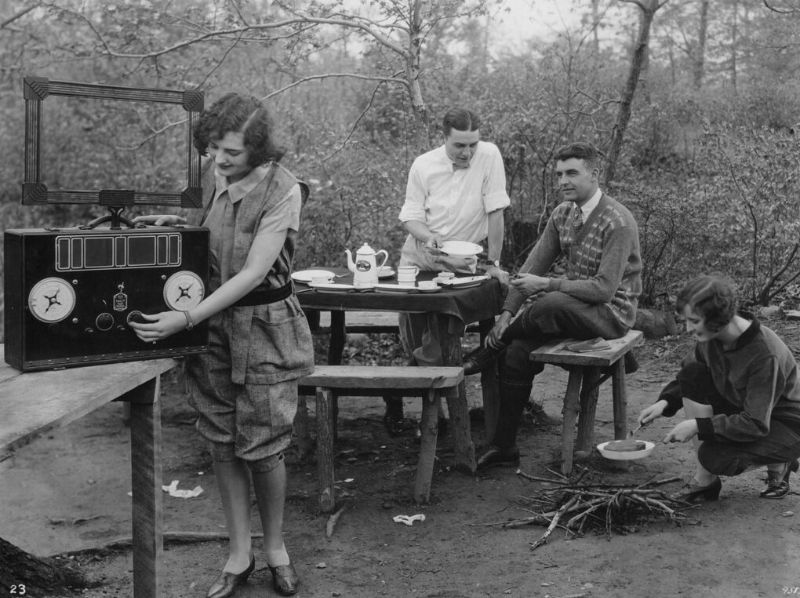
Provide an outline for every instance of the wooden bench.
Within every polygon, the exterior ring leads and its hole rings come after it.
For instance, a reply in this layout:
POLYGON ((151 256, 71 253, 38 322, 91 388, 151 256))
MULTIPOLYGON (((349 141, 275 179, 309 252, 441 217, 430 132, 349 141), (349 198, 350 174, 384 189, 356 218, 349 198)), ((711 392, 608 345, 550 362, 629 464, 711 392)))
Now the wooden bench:
MULTIPOLYGON (((334 471, 334 434, 335 418, 333 405, 336 396, 384 396, 387 392, 403 396, 421 396, 423 400, 420 426, 421 430, 421 444, 414 488, 414 498, 419 504, 428 502, 430 493, 438 432, 438 411, 440 400, 449 390, 458 386, 464 379, 463 369, 458 367, 411 367, 401 366, 321 365, 316 367, 314 373, 299 380, 301 394, 308 394, 310 388, 314 389, 316 401, 317 445, 317 466, 320 491, 319 503, 322 512, 331 512, 335 506, 334 471)), ((459 418, 468 425, 468 418, 459 418)))
POLYGON ((554 341, 531 351, 531 361, 562 366, 569 370, 569 375, 563 410, 562 451, 562 474, 571 474, 573 463, 573 449, 580 453, 589 454, 594 444, 594 423, 599 386, 610 377, 612 381, 614 428, 614 439, 624 439, 627 434, 627 402, 625 378, 625 355, 643 342, 643 332, 631 329, 624 337, 607 341, 611 348, 603 350, 579 353, 566 349, 566 345, 576 341, 569 339, 554 341), (578 420, 578 437, 574 443, 575 421, 578 420))

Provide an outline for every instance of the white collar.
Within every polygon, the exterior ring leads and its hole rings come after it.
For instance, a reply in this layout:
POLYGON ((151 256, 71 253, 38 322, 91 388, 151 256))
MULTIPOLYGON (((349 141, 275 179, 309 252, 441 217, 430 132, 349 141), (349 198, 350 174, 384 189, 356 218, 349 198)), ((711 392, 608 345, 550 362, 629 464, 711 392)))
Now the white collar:
POLYGON ((584 223, 588 218, 591 213, 597 206, 602 196, 602 191, 598 188, 591 198, 582 205, 581 208, 584 223))

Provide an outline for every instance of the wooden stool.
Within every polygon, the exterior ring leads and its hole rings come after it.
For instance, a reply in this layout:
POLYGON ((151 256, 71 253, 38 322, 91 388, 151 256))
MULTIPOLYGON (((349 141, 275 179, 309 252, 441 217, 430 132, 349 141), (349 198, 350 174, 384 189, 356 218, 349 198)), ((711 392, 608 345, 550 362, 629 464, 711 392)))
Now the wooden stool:
POLYGON ((578 451, 587 453, 591 451, 594 444, 594 423, 599 386, 611 376, 615 439, 624 439, 627 434, 627 398, 626 394, 624 356, 635 347, 643 343, 643 332, 636 330, 631 330, 623 337, 606 341, 611 348, 595 351, 578 353, 566 349, 566 345, 577 341, 566 339, 551 342, 532 351, 530 357, 532 361, 563 366, 570 372, 563 410, 562 449, 562 473, 567 475, 572 472, 574 443, 578 451), (573 443, 576 418, 578 422, 578 440, 573 443))
MULTIPOLYGON (((318 365, 313 374, 300 378, 300 394, 308 394, 309 387, 315 388, 317 433, 317 465, 320 490, 319 504, 322 512, 331 512, 335 506, 334 471, 334 415, 333 404, 335 396, 382 396, 390 393, 402 396, 419 396, 423 397, 421 423, 421 443, 414 490, 414 500, 419 503, 428 503, 430 493, 438 432, 438 415, 440 400, 449 390, 458 386, 464 379, 463 369, 459 367, 435 367, 318 365)), ((467 417, 465 425, 470 425, 467 417)))

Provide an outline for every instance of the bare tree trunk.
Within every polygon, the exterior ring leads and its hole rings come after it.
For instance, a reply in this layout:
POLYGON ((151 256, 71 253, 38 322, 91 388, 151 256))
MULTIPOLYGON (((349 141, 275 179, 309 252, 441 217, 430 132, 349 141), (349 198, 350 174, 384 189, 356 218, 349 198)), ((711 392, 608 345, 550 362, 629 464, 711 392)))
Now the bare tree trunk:
POLYGON ((733 0, 732 11, 731 49, 730 69, 731 77, 731 83, 734 95, 736 95, 737 89, 737 56, 738 34, 738 14, 739 4, 738 0, 733 0))
POLYGON ((9 595, 37 597, 35 596, 62 595, 70 588, 75 589, 87 587, 88 582, 80 571, 62 564, 54 559, 44 558, 40 559, 22 550, 0 538, 0 588, 8 591, 9 595))
POLYGON ((693 81, 695 89, 701 89, 704 76, 704 67, 708 22, 708 18, 709 0, 701 0, 698 36, 698 41, 693 63, 693 81))
POLYGON ((642 69, 647 59, 650 30, 655 13, 661 6, 657 0, 623 0, 636 4, 643 12, 637 39, 633 52, 628 76, 619 106, 616 122, 614 126, 608 151, 603 185, 607 187, 613 180, 626 129, 631 116, 631 108, 642 69))

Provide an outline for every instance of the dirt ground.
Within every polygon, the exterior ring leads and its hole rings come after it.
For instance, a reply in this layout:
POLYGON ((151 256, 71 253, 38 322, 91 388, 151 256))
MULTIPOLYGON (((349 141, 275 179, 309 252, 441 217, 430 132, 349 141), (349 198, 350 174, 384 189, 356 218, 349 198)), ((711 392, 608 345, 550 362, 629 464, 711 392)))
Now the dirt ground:
MULTIPOLYGON (((452 451, 450 436, 441 437, 430 505, 419 507, 410 500, 418 448, 414 436, 389 437, 382 424, 381 399, 342 398, 336 468, 344 509, 329 538, 326 534, 327 517, 317 510, 315 464, 289 455, 290 486, 286 517, 286 543, 302 579, 300 596, 360 598, 414 596, 435 598, 520 597, 772 597, 800 593, 800 553, 797 549, 800 509, 797 490, 778 502, 758 499, 765 472, 755 471, 724 481, 721 500, 692 510, 688 525, 657 521, 631 527, 626 534, 589 534, 569 539, 557 528, 545 545, 531 552, 531 546, 545 531, 540 525, 506 529, 499 524, 529 515, 527 499, 547 485, 523 478, 512 468, 495 469, 472 477, 450 470, 452 451), (392 522, 395 514, 426 516, 412 526, 392 522)), ((132 596, 130 549, 94 550, 130 533, 129 435, 121 405, 112 404, 23 448, 0 464, 0 536, 38 557, 69 553, 98 585, 81 593, 86 597, 132 596)), ((204 489, 195 499, 164 496, 165 531, 224 535, 224 524, 208 454, 195 432, 180 377, 172 376, 163 385, 163 483, 178 480, 180 489, 204 489)), ((226 559, 225 540, 184 543, 167 542, 164 553, 162 595, 169 598, 202 597, 226 559)), ((628 379, 629 425, 642 407, 653 402, 689 345, 685 336, 650 341, 638 355, 642 368, 628 379)), ((692 446, 658 444, 652 455, 623 471, 596 454, 579 464, 595 478, 611 483, 637 483, 689 474, 692 462, 692 446)), ((548 468, 557 469, 560 427, 527 421, 521 432, 522 470, 532 475, 553 477, 548 468)), ((534 390, 551 416, 559 417, 567 373, 552 366, 537 378, 534 390)), ((275 596, 262 555, 256 550, 257 569, 237 597, 275 596)), ((601 389, 595 433, 597 442, 614 438, 609 383, 601 389)), ((792 347, 800 348, 800 326, 794 322, 765 322, 782 333, 792 347)), ((675 420, 662 419, 639 434, 640 439, 660 441, 675 420)), ((467 379, 470 406, 480 407, 478 376, 467 379)), ((485 441, 482 422, 474 421, 472 433, 479 452, 485 441)), ((416 399, 405 400, 407 415, 419 413, 416 399)), ((255 516, 252 530, 260 530, 255 516)))

